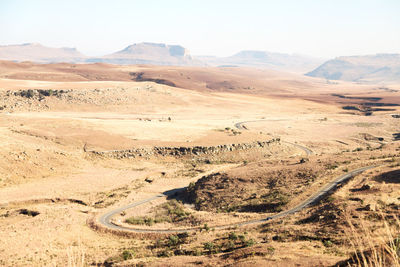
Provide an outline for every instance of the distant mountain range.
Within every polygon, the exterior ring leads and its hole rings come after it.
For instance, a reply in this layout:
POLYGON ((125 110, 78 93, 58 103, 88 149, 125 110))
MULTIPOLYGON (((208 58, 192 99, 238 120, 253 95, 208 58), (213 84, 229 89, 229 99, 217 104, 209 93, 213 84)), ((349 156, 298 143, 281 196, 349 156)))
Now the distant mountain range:
POLYGON ((263 51, 246 50, 238 53, 232 56, 228 57, 210 57, 204 56, 198 58, 201 60, 212 66, 232 66, 253 67, 274 69, 278 70, 304 73, 319 66, 324 60, 307 56, 294 54, 275 53, 263 51))
POLYGON ((23 61, 31 61, 39 63, 55 63, 59 62, 76 63, 88 63, 101 62, 115 64, 143 64, 166 65, 203 65, 205 64, 193 58, 184 47, 177 45, 171 45, 152 43, 145 43, 133 44, 118 52, 100 57, 89 57, 79 52, 74 48, 54 48, 48 47, 35 43, 26 43, 28 44, 0 46, 0 60, 23 61))
POLYGON ((228 57, 202 56, 193 57, 186 48, 178 45, 170 45, 159 43, 149 43, 145 42, 131 45, 120 51, 100 57, 87 57, 74 48, 53 48, 34 43, 0 46, 0 60, 20 61, 31 61, 39 63, 55 63, 59 62, 76 63, 93 63, 98 62, 114 64, 141 64, 187 66, 253 67, 301 73, 306 73, 307 76, 323 78, 331 80, 342 80, 358 82, 385 82, 400 81, 400 54, 383 54, 360 56, 339 57, 325 62, 321 59, 302 55, 277 53, 262 51, 246 50, 228 57))
POLYGON ((31 61, 39 63, 67 62, 70 63, 76 62, 80 62, 84 61, 86 57, 74 48, 56 48, 46 47, 40 44, 36 43, 25 43, 27 44, 16 45, 12 45, 0 46, 0 60, 21 61, 31 61))
POLYGON ((326 62, 314 70, 305 74, 308 76, 325 78, 331 80, 341 80, 357 82, 387 82, 400 81, 400 54, 378 54, 374 55, 358 56, 339 57, 326 62))
POLYGON ((79 52, 74 48, 52 48, 33 43, 18 45, 0 46, 0 59, 4 60, 21 61, 31 61, 41 63, 54 63, 58 62, 79 63, 93 63, 98 62, 116 64, 137 64, 202 66, 240 66, 264 68, 274 69, 286 71, 305 72, 310 70, 316 67, 323 62, 322 60, 300 55, 293 55, 260 51, 242 51, 230 57, 224 57, 202 56, 195 57, 191 55, 187 49, 178 45, 171 45, 156 43, 147 43, 145 42, 131 45, 120 51, 107 55, 99 57, 88 57, 79 52))
POLYGON ((141 43, 131 45, 122 50, 109 55, 98 57, 88 57, 79 52, 74 48, 53 48, 34 43, 26 43, 28 44, 0 46, 0 60, 23 61, 31 61, 39 63, 55 63, 59 62, 76 63, 93 63, 100 62, 114 64, 143 64, 166 65, 189 65, 193 66, 206 64, 195 59, 191 56, 186 48, 178 45, 170 45, 154 43, 141 43))

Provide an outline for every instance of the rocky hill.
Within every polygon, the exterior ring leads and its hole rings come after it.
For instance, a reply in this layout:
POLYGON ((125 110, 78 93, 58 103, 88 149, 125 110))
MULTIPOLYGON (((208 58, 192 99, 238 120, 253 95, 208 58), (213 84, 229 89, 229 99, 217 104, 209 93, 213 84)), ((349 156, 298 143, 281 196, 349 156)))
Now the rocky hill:
POLYGON ((232 169, 225 173, 216 173, 203 177, 186 189, 184 196, 187 201, 194 204, 197 210, 228 212, 279 212, 291 201, 308 187, 324 170, 313 162, 306 162, 302 164, 292 164, 284 167, 280 166, 278 167, 268 162, 259 162, 256 164, 248 164, 232 169))
POLYGON ((305 73, 321 64, 324 60, 316 58, 295 54, 273 53, 272 52, 251 50, 245 50, 238 53, 229 57, 212 57, 208 56, 200 57, 198 58, 213 66, 236 66, 253 67, 274 69, 277 70, 294 72, 305 73))
POLYGON ((2 60, 21 61, 31 61, 41 63, 66 62, 72 63, 73 62, 83 62, 86 57, 82 54, 75 48, 55 48, 47 47, 37 43, 25 43, 27 44, 16 45, 12 45, 0 46, 0 59, 2 60))
POLYGON ((117 64, 142 64, 165 65, 205 65, 200 61, 194 59, 189 53, 187 49, 179 45, 169 45, 161 43, 149 43, 145 42, 131 45, 122 50, 112 54, 97 58, 88 59, 88 62, 99 62, 117 64))
POLYGON ((396 82, 400 81, 400 54, 378 54, 374 55, 341 57, 333 59, 326 62, 314 70, 306 74, 307 76, 324 78, 332 80, 341 80, 359 82, 396 82))

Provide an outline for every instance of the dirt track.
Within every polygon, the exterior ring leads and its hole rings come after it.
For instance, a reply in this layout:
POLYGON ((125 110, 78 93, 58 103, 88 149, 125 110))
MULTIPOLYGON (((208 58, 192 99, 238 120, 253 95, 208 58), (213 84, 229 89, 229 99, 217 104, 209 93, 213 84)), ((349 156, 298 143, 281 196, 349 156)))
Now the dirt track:
MULTIPOLYGON (((239 122, 234 125, 237 129, 248 130, 248 128, 243 124, 251 122, 268 121, 286 121, 284 120, 279 120, 261 119, 263 120, 245 121, 239 122)), ((307 147, 292 143, 285 141, 281 141, 284 143, 295 146, 295 147, 299 148, 305 152, 307 156, 313 154, 312 150, 311 150, 308 148, 307 147)))

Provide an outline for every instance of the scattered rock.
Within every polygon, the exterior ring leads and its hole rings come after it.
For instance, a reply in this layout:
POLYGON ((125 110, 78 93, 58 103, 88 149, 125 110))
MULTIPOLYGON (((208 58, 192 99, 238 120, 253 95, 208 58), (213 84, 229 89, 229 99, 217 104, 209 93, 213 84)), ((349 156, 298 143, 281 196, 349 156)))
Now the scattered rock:
POLYGON ((309 159, 305 158, 301 158, 299 162, 299 164, 302 164, 309 161, 309 159))
POLYGON ((145 157, 154 156, 152 155, 161 156, 173 156, 177 157, 189 155, 204 155, 220 153, 228 152, 232 151, 245 150, 256 148, 263 148, 268 146, 273 143, 279 142, 281 140, 278 138, 265 141, 257 141, 250 143, 229 144, 213 146, 205 146, 183 147, 153 147, 152 149, 148 149, 140 148, 124 150, 103 151, 87 151, 99 155, 110 156, 119 159, 126 158, 145 157))
POLYGON ((151 183, 155 180, 153 178, 147 177, 145 180, 145 182, 151 183))

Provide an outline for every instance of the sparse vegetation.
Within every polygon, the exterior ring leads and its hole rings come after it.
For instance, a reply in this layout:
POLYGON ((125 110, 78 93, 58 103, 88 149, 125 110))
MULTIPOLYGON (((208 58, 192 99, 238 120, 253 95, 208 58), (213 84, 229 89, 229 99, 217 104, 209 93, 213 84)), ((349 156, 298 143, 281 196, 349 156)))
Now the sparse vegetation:
POLYGON ((367 226, 367 222, 362 219, 360 223, 356 223, 351 218, 347 218, 347 222, 351 229, 347 232, 348 240, 354 250, 352 257, 348 260, 348 264, 354 264, 358 266, 400 266, 400 222, 398 216, 394 215, 390 221, 381 213, 380 215, 382 227, 378 233, 373 229, 367 226))
POLYGON ((129 250, 125 250, 122 252, 122 256, 123 260, 128 260, 133 258, 134 256, 134 255, 133 251, 129 250))
POLYGON ((190 186, 186 192, 186 199, 195 204, 196 209, 201 210, 227 212, 277 212, 282 210, 289 202, 292 195, 299 193, 289 192, 286 183, 297 183, 301 186, 306 186, 312 183, 317 177, 316 173, 325 171, 321 169, 308 169, 314 164, 311 162, 306 162, 301 166, 297 166, 296 171, 289 169, 271 170, 267 164, 263 169, 258 166, 258 173, 252 176, 251 170, 255 167, 250 163, 243 165, 239 169, 244 175, 239 176, 223 173, 216 173, 206 177, 201 178, 196 184, 190 186))
POLYGON ((234 241, 238 239, 238 237, 236 233, 232 232, 230 233, 228 238, 230 239, 228 240, 233 240, 234 241))
POLYGON ((154 218, 143 216, 145 217, 131 217, 125 220, 125 222, 130 224, 137 225, 144 225, 151 226, 155 224, 156 223, 160 223, 166 221, 162 218, 154 218))
MULTIPOLYGON (((267 72, 241 69, 198 68, 178 67, 108 66, 104 64, 64 64, 38 65, 31 63, 16 63, 12 72, 1 66, 4 80, 0 92, 1 139, 2 143, 0 166, 0 213, 2 240, 0 247, 0 266, 78 266, 173 265, 226 266, 247 265, 300 265, 337 266, 342 261, 357 266, 397 266, 400 242, 398 216, 400 208, 399 183, 400 150, 397 130, 398 119, 388 112, 358 102, 384 104, 371 86, 339 83, 328 89, 302 80, 271 79, 267 72), (297 206, 335 179, 362 166, 376 166, 341 183, 315 202, 301 210, 278 218, 273 215, 297 206), (110 222, 128 227, 141 229, 142 233, 108 228, 101 218, 112 209, 115 213, 110 222), (27 77, 41 78, 45 72, 47 82, 23 80, 27 77), (132 203, 138 204, 148 199, 153 200, 125 210, 119 208, 132 203), (243 227, 241 223, 260 219, 264 221, 243 227), (336 110, 335 105, 352 106, 347 110, 336 110), (333 88, 347 95, 331 96, 333 88), (178 229, 189 232, 163 232, 162 229, 178 229), (171 88, 166 82, 186 88, 171 88), (155 153, 154 147, 158 147, 163 155, 155 153), (18 82, 13 84, 13 77, 18 77, 18 82), (357 86, 357 96, 351 94, 357 86), (145 232, 150 229, 162 232, 145 232)), ((390 104, 399 92, 385 91, 384 101, 390 104)))
POLYGON ((218 250, 217 249, 213 242, 207 242, 205 243, 204 244, 204 249, 208 251, 209 254, 217 253, 218 250))
POLYGON ((174 223, 186 225, 198 225, 199 221, 192 215, 184 209, 183 204, 176 200, 171 200, 159 206, 154 208, 154 216, 150 217, 151 216, 138 216, 127 218, 124 222, 135 225, 142 225, 153 226, 154 224, 166 222, 169 223, 174 223))

